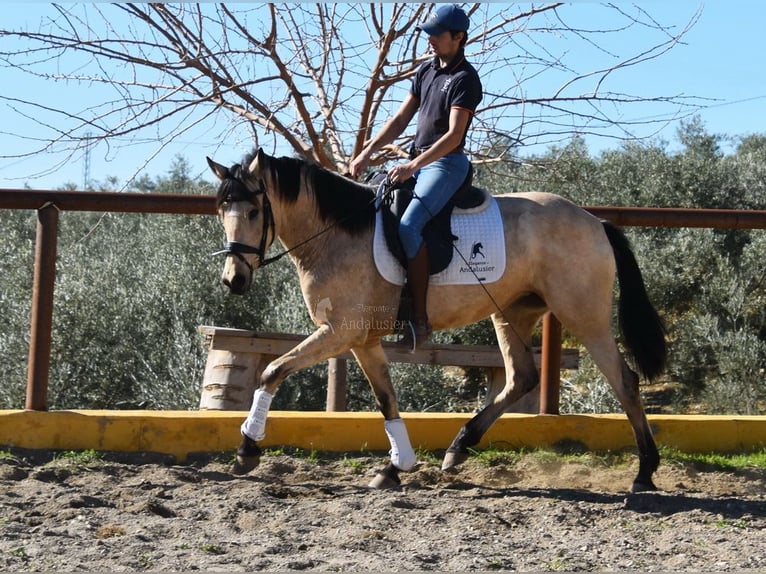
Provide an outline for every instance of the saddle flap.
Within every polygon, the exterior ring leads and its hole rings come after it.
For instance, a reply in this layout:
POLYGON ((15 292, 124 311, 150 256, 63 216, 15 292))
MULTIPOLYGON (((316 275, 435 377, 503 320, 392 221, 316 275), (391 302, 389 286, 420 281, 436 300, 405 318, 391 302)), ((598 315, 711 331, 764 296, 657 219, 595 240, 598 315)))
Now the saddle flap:
MULTIPOLYGON (((414 179, 386 192, 380 204, 380 210, 386 242, 389 249, 398 262, 406 268, 407 258, 399 236, 399 223, 407 207, 413 198, 414 179)), ((447 205, 433 218, 424 226, 423 237, 428 248, 429 270, 430 274, 438 273, 446 268, 452 260, 453 250, 453 243, 457 238, 451 232, 451 219, 452 205, 447 205)))
MULTIPOLYGON (((485 191, 472 185, 474 173, 473 165, 469 163, 469 170, 462 184, 442 210, 428 222, 423 231, 423 237, 428 249, 430 275, 437 274, 448 267, 453 258, 453 244, 459 238, 452 233, 451 218, 453 212, 466 213, 477 213, 484 210, 489 204, 490 195, 485 191)), ((406 267, 406 256, 398 233, 399 221, 413 197, 415 179, 411 178, 404 182, 396 184, 392 188, 385 183, 388 176, 383 172, 374 174, 368 181, 378 186, 378 199, 376 207, 381 211, 387 245, 394 256, 402 266, 406 267)))

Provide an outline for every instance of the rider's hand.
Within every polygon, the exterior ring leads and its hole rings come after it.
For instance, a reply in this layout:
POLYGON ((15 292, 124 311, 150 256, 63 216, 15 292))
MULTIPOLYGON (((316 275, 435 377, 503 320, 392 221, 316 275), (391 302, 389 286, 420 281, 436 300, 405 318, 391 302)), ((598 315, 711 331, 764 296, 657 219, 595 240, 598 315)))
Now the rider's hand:
POLYGON ((359 177, 364 171, 366 169, 369 162, 369 154, 364 150, 353 159, 349 166, 349 171, 352 177, 355 178, 359 177))
POLYGON ((388 178, 394 182, 403 182, 408 180, 417 171, 417 167, 411 162, 404 163, 394 166, 388 173, 388 178))

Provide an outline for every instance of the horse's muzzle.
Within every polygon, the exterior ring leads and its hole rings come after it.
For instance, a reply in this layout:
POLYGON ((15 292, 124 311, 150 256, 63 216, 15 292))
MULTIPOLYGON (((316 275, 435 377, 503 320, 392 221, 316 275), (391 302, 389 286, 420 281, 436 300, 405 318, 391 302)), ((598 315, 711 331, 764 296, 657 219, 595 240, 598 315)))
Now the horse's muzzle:
POLYGON ((230 279, 225 277, 222 279, 222 283, 229 288, 230 292, 237 295, 241 295, 247 292, 251 282, 243 274, 237 273, 230 279))

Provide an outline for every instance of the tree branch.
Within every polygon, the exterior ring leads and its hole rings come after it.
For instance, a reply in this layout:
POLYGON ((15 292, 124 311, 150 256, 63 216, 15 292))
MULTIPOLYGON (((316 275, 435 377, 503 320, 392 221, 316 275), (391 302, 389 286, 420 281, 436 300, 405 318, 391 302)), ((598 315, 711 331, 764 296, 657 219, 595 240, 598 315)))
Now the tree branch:
MULTIPOLYGON (((201 122, 226 122, 248 139, 257 140, 259 130, 274 134, 283 148, 340 171, 399 105, 417 68, 430 57, 422 34, 414 29, 437 5, 400 3, 335 5, 277 5, 132 4, 54 5, 35 30, 14 30, 0 25, 0 68, 68 87, 109 86, 115 95, 77 110, 40 93, 38 98, 21 97, 7 84, 0 97, 13 113, 45 128, 51 136, 33 149, 25 149, 5 157, 22 157, 44 151, 62 150, 73 157, 94 137, 111 145, 125 145, 125 138, 139 138, 149 130, 165 146, 201 122)), ((651 130, 701 109, 705 100, 682 95, 624 94, 609 87, 624 69, 649 65, 679 44, 701 16, 697 11, 680 29, 659 23, 640 7, 599 6, 615 23, 608 28, 570 26, 578 6, 554 2, 525 9, 477 2, 466 7, 472 22, 466 53, 482 77, 486 95, 476 116, 468 144, 475 162, 503 161, 528 142, 556 142, 579 133, 629 139, 638 128, 651 130), (656 105, 659 112, 644 119, 625 120, 627 109, 646 104, 656 105), (621 34, 638 32, 646 39, 636 53, 625 53, 621 34), (589 70, 570 55, 573 46, 590 51, 595 63, 589 70)), ((410 130, 372 159, 375 166, 405 155, 414 134, 410 130)))

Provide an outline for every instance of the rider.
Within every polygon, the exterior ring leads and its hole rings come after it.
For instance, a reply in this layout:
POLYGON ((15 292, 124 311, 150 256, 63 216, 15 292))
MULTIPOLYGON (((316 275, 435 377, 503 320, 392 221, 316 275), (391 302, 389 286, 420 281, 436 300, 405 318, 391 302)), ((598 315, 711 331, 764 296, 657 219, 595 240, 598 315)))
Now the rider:
POLYGON ((403 182, 414 176, 416 180, 413 198, 400 220, 399 234, 407 259, 407 281, 411 290, 414 319, 411 323, 411 331, 400 340, 400 344, 413 351, 429 339, 432 331, 426 312, 426 297, 429 275, 427 248, 421 233, 428 221, 440 211, 463 183, 469 171, 469 160, 464 151, 467 130, 483 94, 478 72, 465 60, 464 49, 470 22, 466 13, 457 5, 447 4, 439 7, 417 30, 426 32, 434 58, 419 67, 409 92, 396 113, 350 164, 350 172, 353 177, 359 176, 368 164, 372 154, 398 137, 419 110, 413 149, 409 161, 395 166, 387 174, 392 182, 403 182))

